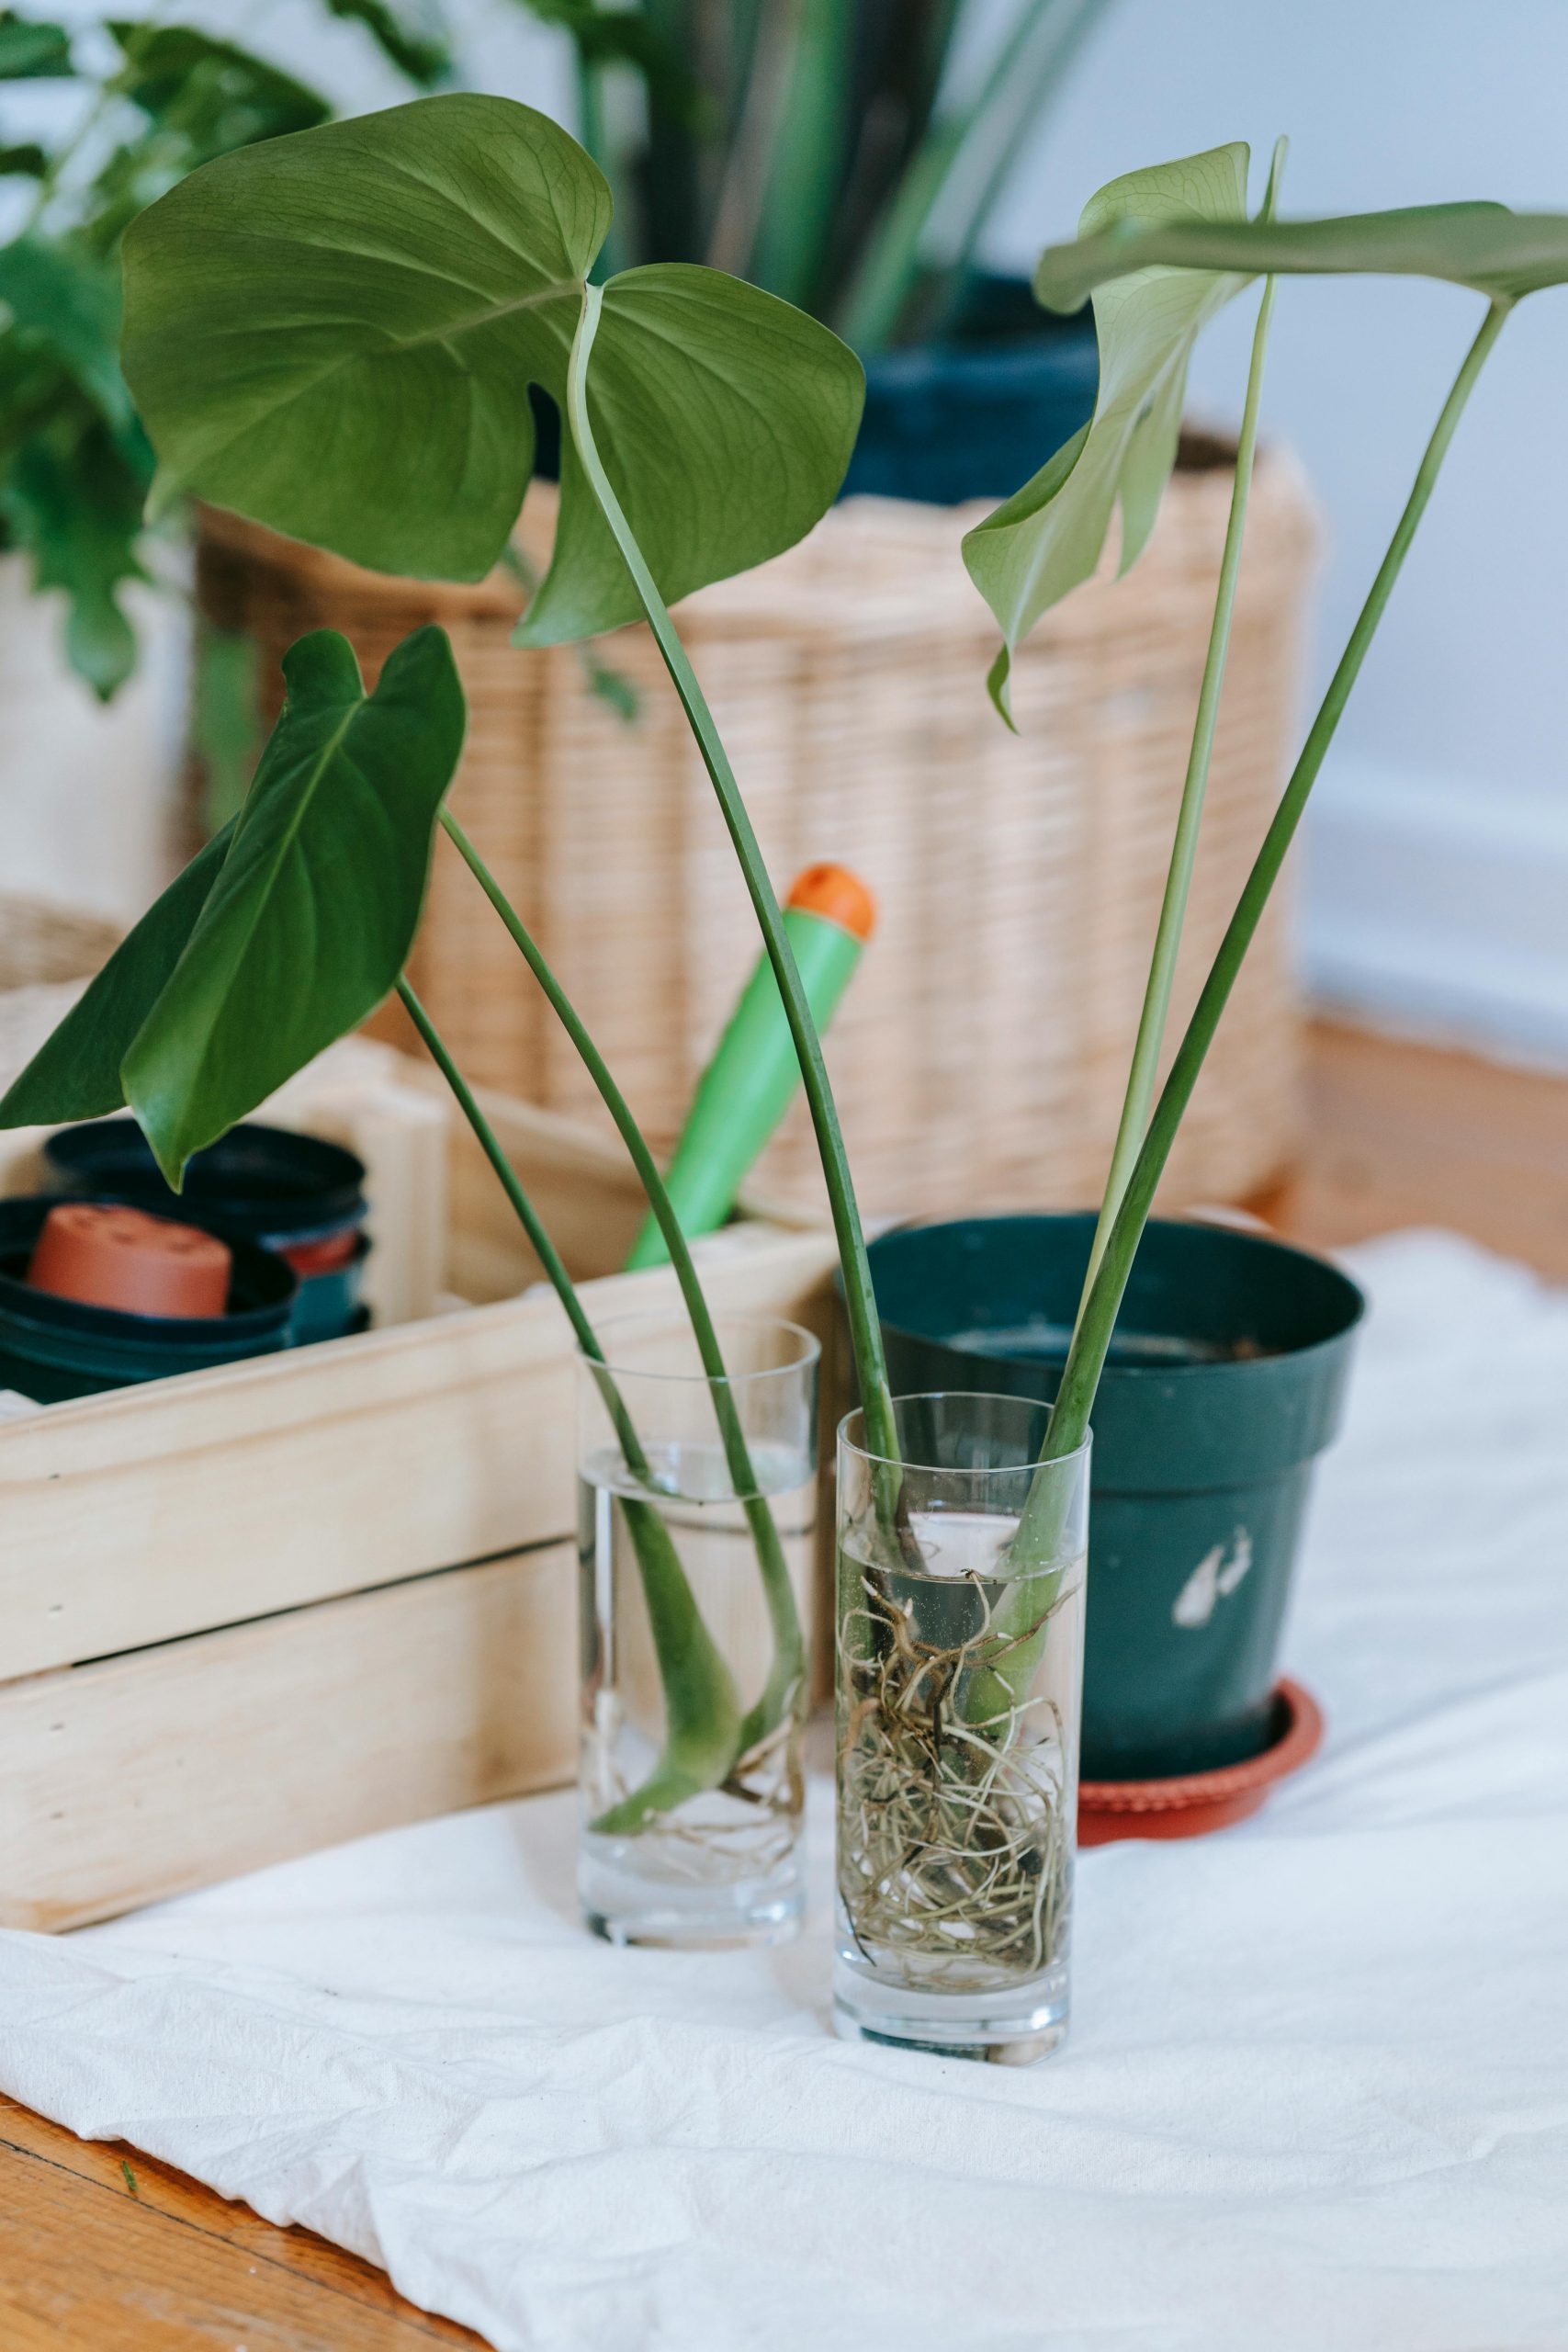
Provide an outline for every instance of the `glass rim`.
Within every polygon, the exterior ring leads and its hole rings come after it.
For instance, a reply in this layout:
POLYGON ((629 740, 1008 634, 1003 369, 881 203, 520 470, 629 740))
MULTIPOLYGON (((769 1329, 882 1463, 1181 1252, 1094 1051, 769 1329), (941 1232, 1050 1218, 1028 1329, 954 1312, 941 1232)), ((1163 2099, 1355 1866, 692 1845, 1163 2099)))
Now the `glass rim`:
MULTIPOLYGON (((715 1384, 698 1363, 694 1371, 669 1371, 615 1361, 610 1335, 628 1336, 638 1329, 650 1335, 662 1329, 682 1332, 695 1352, 696 1338, 682 1308, 665 1312, 642 1310, 608 1317, 595 1328, 605 1351, 602 1360, 592 1355, 579 1344, 574 1350, 575 1361, 591 1373, 605 1373, 616 1381, 656 1380, 671 1385, 690 1385, 711 1388, 715 1384)), ((711 1317, 722 1346, 725 1329, 766 1329, 788 1333, 801 1345, 785 1362, 750 1372, 724 1374, 722 1385, 736 1391, 770 1380, 798 1375, 817 1366, 822 1356, 821 1343, 808 1329, 784 1317, 740 1312, 728 1315, 721 1311, 711 1317)))
MULTIPOLYGON (((878 1453, 850 1435, 852 1422, 864 1422, 864 1406, 856 1405, 840 1419, 835 1434, 838 1446, 872 1465, 910 1471, 935 1477, 981 1479, 1010 1476, 1043 1466, 1038 1459, 1021 1458, 1015 1464, 972 1465, 928 1463, 878 1453)), ((1050 1410, 1046 1400, 1021 1396, 1014 1392, 942 1389, 897 1395, 891 1399, 894 1408, 963 1400, 968 1404, 1004 1405, 1043 1412, 1050 1410)), ((1045 1467, 1066 1471, 1087 1461, 1094 1441, 1091 1428, 1072 1453, 1053 1459, 1045 1467)))

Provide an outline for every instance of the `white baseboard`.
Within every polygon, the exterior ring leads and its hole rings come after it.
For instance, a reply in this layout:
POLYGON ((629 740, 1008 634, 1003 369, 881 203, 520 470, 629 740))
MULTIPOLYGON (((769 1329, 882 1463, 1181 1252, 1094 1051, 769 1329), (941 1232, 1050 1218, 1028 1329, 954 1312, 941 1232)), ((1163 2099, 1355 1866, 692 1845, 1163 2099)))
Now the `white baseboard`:
POLYGON ((1420 775, 1346 760, 1325 771, 1307 818, 1303 920, 1303 961, 1310 992, 1327 1009, 1511 1058, 1568 1064, 1568 805, 1540 795, 1420 775))

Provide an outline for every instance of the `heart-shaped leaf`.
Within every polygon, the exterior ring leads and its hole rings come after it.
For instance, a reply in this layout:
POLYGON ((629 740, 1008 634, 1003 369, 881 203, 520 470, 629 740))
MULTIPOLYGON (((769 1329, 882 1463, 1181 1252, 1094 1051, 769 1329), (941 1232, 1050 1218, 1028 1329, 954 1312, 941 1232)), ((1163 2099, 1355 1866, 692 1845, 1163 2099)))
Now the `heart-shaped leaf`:
POLYGON ((102 1116, 124 1107, 121 1062, 177 965, 228 854, 234 828, 232 820, 205 846, 144 915, 0 1100, 0 1128, 58 1124, 102 1116))
POLYGON ((1046 250, 1036 273, 1036 293, 1046 307, 1071 311, 1098 287, 1149 266, 1259 274, 1334 274, 1419 275, 1466 286, 1503 302, 1568 281, 1568 215, 1515 213, 1498 203, 1469 202, 1299 221, 1167 222, 1136 218, 1077 242, 1046 250))
MULTIPOLYGON (((1125 571, 1147 541, 1176 456, 1190 353, 1202 326, 1246 284, 1246 278, 1151 266, 1106 287, 1094 300, 1100 376, 1094 416, 1024 487, 964 537, 965 565, 1003 629, 1005 642, 989 679, 993 698, 1010 725, 1009 678, 1012 652, 1045 611, 1096 571, 1118 503, 1122 509, 1121 570, 1125 571)), ((1234 144, 1120 177, 1100 189, 1084 209, 1079 233, 1101 241, 1121 220, 1223 221, 1245 220, 1248 148, 1234 144)))
POLYGON ((434 824, 462 744, 464 696, 445 632, 431 626, 408 638, 389 659, 374 695, 366 695, 352 649, 337 633, 322 629, 295 643, 284 660, 288 695, 234 828, 231 847, 175 967, 122 1059, 124 1090, 170 1182, 177 1188, 187 1159, 243 1118, 321 1050, 363 1021, 395 984, 414 938, 429 871, 434 824))
MULTIPOLYGON (((126 368, 169 483, 377 569, 464 580, 483 577, 505 547, 533 468, 532 383, 560 403, 587 276, 610 223, 610 192, 591 158, 548 118, 507 99, 451 94, 280 140, 220 160, 185 181, 135 222, 126 241, 126 368)), ((588 386, 592 422, 611 476, 668 598, 754 564, 801 537, 836 495, 858 424, 863 380, 858 361, 829 331, 774 300, 711 270, 669 265, 610 279, 588 386)), ((621 625, 641 609, 592 497, 571 462, 566 466, 554 561, 527 619, 531 642, 557 641, 621 625)))

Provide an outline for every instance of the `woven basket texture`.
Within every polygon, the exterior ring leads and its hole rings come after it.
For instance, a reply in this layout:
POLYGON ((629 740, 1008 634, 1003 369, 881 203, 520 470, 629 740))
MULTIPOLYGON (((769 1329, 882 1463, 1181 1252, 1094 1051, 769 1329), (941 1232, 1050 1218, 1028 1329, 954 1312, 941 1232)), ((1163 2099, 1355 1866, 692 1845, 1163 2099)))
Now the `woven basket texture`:
POLYGON ((0 992, 86 979, 106 962, 123 935, 118 926, 105 916, 28 896, 0 894, 0 992))
POLYGON ((123 935, 113 921, 92 912, 25 895, 0 893, 0 1091, 12 1081, 76 1000, 87 981, 108 958, 123 935))
MULTIPOLYGON (((858 498, 835 509, 802 546, 759 571, 689 599, 678 616, 781 892, 802 865, 829 857, 853 865, 878 895, 880 926, 828 1040, 828 1055, 863 1206, 874 1216, 1083 1204, 1097 1196, 1115 1130, 1182 779, 1228 505, 1229 470, 1211 463, 1179 469, 1147 551, 1120 584, 1109 570, 1046 617, 1016 661, 1017 739, 992 713, 983 686, 997 632, 962 568, 957 540, 979 513, 858 498)), ((469 701, 469 733, 452 802, 557 970, 657 1147, 667 1148, 758 949, 754 921, 713 795, 646 629, 625 629, 596 649, 640 698, 631 725, 592 691, 581 650, 518 653, 508 643, 520 596, 504 573, 473 588, 386 579, 216 514, 206 518, 197 576, 207 614, 259 639, 276 709, 281 651, 314 626, 344 629, 371 676, 400 637, 430 619, 449 630, 469 701)), ((1291 749, 1315 539, 1313 510, 1293 461, 1268 452, 1257 469, 1231 654, 1170 1036, 1178 1036, 1277 798, 1291 749)), ((592 1087, 470 876, 443 839, 411 976, 470 1079, 569 1114, 593 1110, 592 1087)), ((1296 1136, 1299 1012, 1281 902, 1256 942, 1171 1159, 1165 1204, 1242 1200, 1280 1173, 1296 1136)), ((799 1206, 823 1198, 810 1125, 798 1102, 756 1173, 755 1193, 799 1206)), ((547 543, 549 493, 536 492, 525 519, 525 544, 547 543)))

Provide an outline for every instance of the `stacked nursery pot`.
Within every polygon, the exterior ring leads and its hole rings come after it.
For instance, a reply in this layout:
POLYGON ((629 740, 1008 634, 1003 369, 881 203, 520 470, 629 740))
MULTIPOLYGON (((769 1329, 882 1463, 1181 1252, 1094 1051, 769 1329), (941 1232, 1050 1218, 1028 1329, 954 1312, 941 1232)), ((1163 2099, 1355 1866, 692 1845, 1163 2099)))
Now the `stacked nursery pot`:
MULTIPOLYGON (((977 355, 901 354, 873 367, 867 426, 849 481, 958 499, 849 494, 797 549, 687 601, 678 615, 780 887, 802 865, 831 857, 864 875, 880 900, 880 926, 827 1047, 862 1197, 871 1215, 1087 1202, 1098 1193, 1115 1125, 1179 792, 1229 499, 1228 451, 1196 439, 1187 447, 1150 545, 1125 583, 1104 575, 1045 618, 1014 665, 1021 736, 1008 735, 984 690, 997 633, 959 558, 962 534, 1081 422, 1093 398, 1093 348, 1081 330, 977 355)), ((468 739, 452 802, 564 981, 655 1145, 669 1146, 756 950, 755 923, 690 734, 645 629, 626 629, 595 650, 638 697, 635 719, 619 715, 581 648, 521 654, 509 645, 521 594, 504 571, 470 588, 384 578, 216 513, 205 517, 197 578, 207 615, 259 640, 271 716, 286 645, 323 624, 344 630, 371 674, 402 635, 432 619, 450 631, 470 707, 468 739)), ((1315 528, 1301 475, 1288 455, 1268 452, 1258 465, 1230 665, 1174 1015, 1184 1017, 1273 806, 1290 752, 1315 528)), ((592 1085, 500 927, 474 922, 476 885, 443 843, 411 977, 469 1077, 570 1114, 591 1109, 592 1085)), ((1172 1160, 1165 1199, 1237 1199, 1268 1183, 1289 1156, 1294 1121, 1298 1023, 1282 910, 1273 911, 1248 962, 1172 1160)), ((758 1171, 762 1194, 792 1206, 821 1204, 815 1142, 797 1104, 758 1171)), ((531 554, 547 553, 555 491, 536 481, 522 526, 531 554)))

